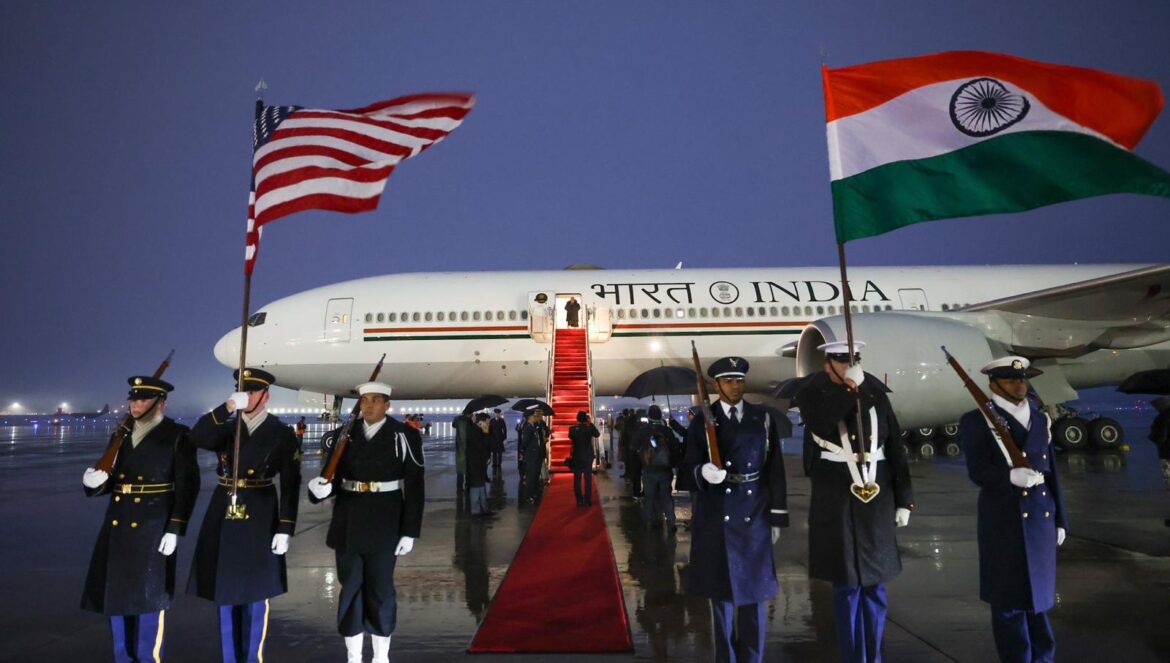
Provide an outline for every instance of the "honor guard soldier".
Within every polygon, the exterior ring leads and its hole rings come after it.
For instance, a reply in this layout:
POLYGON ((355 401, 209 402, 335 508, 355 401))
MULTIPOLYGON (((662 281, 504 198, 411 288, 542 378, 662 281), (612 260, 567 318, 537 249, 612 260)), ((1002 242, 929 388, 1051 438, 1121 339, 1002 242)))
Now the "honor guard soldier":
POLYGON ((200 484, 194 448, 188 438, 188 428, 164 416, 167 394, 174 389, 168 382, 149 376, 130 377, 129 410, 134 425, 122 442, 110 474, 90 468, 82 475, 86 496, 112 495, 90 561, 81 607, 110 617, 115 662, 161 661, 165 614, 171 604, 174 591, 176 537, 184 535, 200 484))
POLYGON ((1041 373, 1024 357, 1010 356, 989 362, 981 371, 989 377, 992 404, 1007 424, 1013 440, 1030 468, 1013 468, 1007 450, 979 409, 967 413, 961 420, 961 439, 971 480, 980 487, 977 524, 980 567, 980 599, 990 604, 993 635, 1000 660, 1014 662, 1053 661, 1056 641, 1046 613, 1055 603, 1056 548, 1063 543, 1068 525, 1056 473, 1048 417, 1027 399, 1028 379, 1041 373))
POLYGON ((788 525, 786 482, 780 439, 792 432, 788 419, 775 410, 742 401, 748 362, 741 357, 726 357, 711 363, 707 374, 714 379, 720 398, 710 407, 717 435, 722 467, 711 464, 703 417, 697 415, 688 428, 684 462, 680 472, 693 475, 698 488, 693 506, 692 543, 686 593, 710 598, 713 618, 716 661, 758 662, 764 659, 766 601, 778 593, 772 547, 779 538, 780 528, 788 525))
POLYGON ((809 376, 795 398, 805 425, 803 451, 804 469, 811 482, 809 514, 809 576, 833 584, 833 607, 841 660, 856 663, 881 661, 881 645, 887 608, 885 584, 900 574, 901 564, 894 529, 908 524, 913 504, 908 463, 898 424, 883 385, 876 377, 861 370, 859 350, 866 344, 856 340, 851 360, 848 342, 825 343, 817 348, 825 354, 823 371, 809 376), (858 428, 858 405, 861 409, 861 432, 858 428))
MULTIPOLYGON (((215 452, 218 457, 218 481, 200 530, 187 591, 218 605, 222 656, 225 663, 261 660, 268 619, 269 599, 287 592, 286 553, 295 528, 301 479, 299 450, 293 429, 266 411, 270 385, 276 380, 271 373, 257 368, 243 369, 243 391, 232 394, 228 401, 199 418, 190 436, 197 447, 215 452), (230 418, 233 413, 242 418, 237 477, 233 483, 234 452, 236 423, 230 418), (236 499, 232 517, 228 513, 234 487, 236 499)), ((233 374, 239 385, 239 370, 233 374)))
MULTIPOLYGON (((409 554, 420 534, 425 498, 422 442, 419 431, 387 416, 390 404, 391 386, 382 383, 370 382, 358 386, 362 421, 352 427, 351 436, 338 463, 333 482, 319 476, 309 481, 310 502, 317 503, 335 494, 336 500, 326 542, 334 550, 338 575, 342 588, 338 603, 338 630, 344 638, 349 663, 361 663, 364 633, 371 633, 374 663, 387 663, 391 638, 396 625, 397 604, 394 578, 397 556, 409 554)), ((324 459, 326 467, 337 450, 336 444, 324 459)))

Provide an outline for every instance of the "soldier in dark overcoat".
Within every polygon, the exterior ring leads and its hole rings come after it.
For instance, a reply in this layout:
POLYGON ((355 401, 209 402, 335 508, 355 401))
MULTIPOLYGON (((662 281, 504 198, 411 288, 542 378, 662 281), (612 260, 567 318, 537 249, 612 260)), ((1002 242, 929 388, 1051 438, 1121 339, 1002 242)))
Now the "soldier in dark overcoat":
POLYGON ((493 418, 491 419, 489 436, 490 446, 492 473, 493 478, 500 476, 502 465, 502 457, 505 450, 505 444, 508 436, 507 429, 507 424, 500 409, 496 408, 493 412, 493 418))
POLYGON ((133 427, 122 430, 123 439, 110 473, 89 467, 82 477, 87 497, 111 495, 92 555, 80 607, 109 616, 115 662, 156 660, 162 656, 164 640, 164 612, 170 607, 174 592, 176 538, 185 534, 200 484, 194 448, 188 438, 188 428, 164 416, 167 395, 174 386, 153 376, 130 377, 129 410, 133 427))
POLYGON ((569 435, 571 446, 570 467, 573 474, 573 488, 577 506, 592 506, 592 472, 594 457, 594 439, 600 437, 600 432, 590 420, 589 413, 585 411, 579 411, 576 417, 577 423, 569 429, 569 435))
POLYGON ((538 405, 534 405, 525 412, 525 422, 521 430, 520 445, 524 451, 523 472, 523 490, 528 503, 534 503, 542 488, 541 471, 544 467, 546 450, 546 430, 543 424, 543 412, 538 405))
POLYGON ((1008 425, 1011 437, 1031 468, 1013 468, 1006 448, 997 437, 979 409, 969 412, 960 421, 960 433, 970 478, 980 487, 977 524, 980 565, 980 598, 990 605, 992 630, 1001 661, 1053 661, 1055 649, 1054 635, 1046 613, 1055 603, 1056 548, 1063 543, 1068 526, 1053 456, 1048 417, 1027 398, 1028 379, 1041 373, 1025 357, 1009 356, 992 361, 981 370, 989 376, 992 405, 1008 425))
POLYGON ((466 442, 466 477, 471 515, 485 517, 492 514, 488 504, 487 485, 490 456, 490 416, 484 412, 477 412, 472 419, 474 424, 468 431, 466 442))
MULTIPOLYGON (((371 382, 359 385, 361 419, 352 426, 350 439, 340 459, 332 483, 319 476, 309 482, 310 502, 317 503, 331 496, 336 496, 326 544, 333 549, 342 590, 338 602, 338 631, 344 637, 349 662, 361 663, 364 633, 371 634, 374 663, 387 663, 391 638, 396 626, 397 603, 394 576, 397 558, 412 551, 415 539, 420 536, 425 499, 424 462, 421 437, 417 430, 387 416, 391 387, 383 383, 371 382)), ((336 450, 336 446, 327 455, 324 462, 327 466, 336 450)))
MULTIPOLYGON (((218 480, 201 526, 187 592, 212 601, 218 606, 223 661, 260 659, 268 621, 269 599, 288 591, 285 555, 295 528, 301 479, 299 451, 294 430, 266 410, 270 385, 276 380, 272 374, 259 368, 244 369, 242 391, 232 394, 228 401, 200 418, 190 433, 195 446, 216 453, 219 461, 217 469, 218 480), (231 414, 242 416, 238 474, 233 484, 234 450, 236 423, 231 414), (242 507, 246 518, 228 518, 234 484, 237 507, 242 507)), ((234 377, 239 385, 239 370, 234 377)))
POLYGON ((642 479, 644 494, 643 515, 647 528, 662 528, 663 516, 670 533, 677 531, 675 508, 672 492, 672 484, 675 469, 682 464, 682 447, 672 430, 663 422, 661 409, 656 405, 651 405, 647 411, 648 422, 634 434, 634 449, 642 461, 642 479))
MULTIPOLYGON (((824 371, 808 376, 795 400, 805 425, 803 452, 805 473, 811 481, 809 516, 809 576, 833 583, 834 614, 841 660, 860 662, 880 660, 886 610, 885 584, 900 574, 901 564, 894 529, 907 524, 914 503, 904 442, 884 386, 876 377, 861 370, 859 351, 850 356, 847 343, 835 342, 818 346, 825 354, 824 371), (859 442, 857 432, 857 409, 860 402, 863 433, 859 442)), ((855 341, 856 351, 865 345, 855 341)))
POLYGON ((780 528, 788 525, 786 482, 780 439, 792 433, 789 421, 771 409, 754 405, 742 399, 748 362, 741 357, 726 357, 711 363, 707 374, 714 379, 720 399, 710 406, 723 466, 711 464, 703 417, 697 415, 688 429, 685 457, 680 473, 689 473, 696 482, 690 562, 686 583, 686 593, 711 599, 716 661, 763 661, 766 601, 778 593, 772 549, 779 537, 780 528))

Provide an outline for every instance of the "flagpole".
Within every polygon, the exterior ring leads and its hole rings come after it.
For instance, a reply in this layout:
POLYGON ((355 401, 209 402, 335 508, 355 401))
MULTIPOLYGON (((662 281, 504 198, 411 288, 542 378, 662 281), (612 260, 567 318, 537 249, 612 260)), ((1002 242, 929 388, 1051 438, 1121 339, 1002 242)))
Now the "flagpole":
MULTIPOLYGON (((244 411, 237 408, 237 413, 234 440, 231 482, 231 500, 227 510, 226 519, 235 520, 248 518, 244 506, 238 503, 239 461, 244 411)), ((252 264, 246 258, 245 263, 243 290, 243 298, 239 364, 237 375, 237 392, 244 392, 247 342, 250 305, 250 293, 252 277, 252 264)), ((259 122, 264 106, 262 97, 258 96, 255 105, 255 121, 259 122)), ((244 239, 247 245, 247 227, 244 239)), ((262 80, 258 88, 263 85, 262 80)))
MULTIPOLYGON (((844 315, 847 340, 847 350, 850 368, 855 365, 855 347, 850 303, 852 298, 848 283, 844 242, 838 242, 838 254, 844 315)), ((861 383, 859 382, 855 391, 856 401, 856 420, 857 442, 856 448, 860 449, 860 453, 850 449, 851 453, 859 453, 859 463, 867 462, 861 403, 860 389, 861 383)), ((876 437, 876 431, 872 432, 876 437)))

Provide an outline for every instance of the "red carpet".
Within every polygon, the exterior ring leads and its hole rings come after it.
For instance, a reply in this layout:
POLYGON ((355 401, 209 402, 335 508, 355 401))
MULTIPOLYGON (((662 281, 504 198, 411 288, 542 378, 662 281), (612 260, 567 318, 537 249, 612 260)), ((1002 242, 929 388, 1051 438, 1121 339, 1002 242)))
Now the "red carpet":
POLYGON ((582 328, 557 329, 555 340, 553 371, 551 389, 551 406, 555 412, 551 422, 550 457, 551 461, 550 468, 553 472, 570 472, 564 461, 571 453, 571 443, 568 436, 568 429, 575 424, 578 411, 590 411, 590 393, 586 347, 586 330, 582 328))
POLYGON ((571 473, 554 475, 537 513, 469 648, 469 653, 623 653, 632 651, 632 643, 622 594, 612 549, 594 487, 594 506, 577 508, 573 494, 571 473))

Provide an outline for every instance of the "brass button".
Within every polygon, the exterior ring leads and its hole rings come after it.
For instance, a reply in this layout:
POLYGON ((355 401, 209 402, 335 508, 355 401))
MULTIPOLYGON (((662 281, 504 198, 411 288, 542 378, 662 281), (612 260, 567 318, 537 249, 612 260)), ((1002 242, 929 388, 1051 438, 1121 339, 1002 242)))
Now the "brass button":
POLYGON ((1024 491, 1023 489, 1021 495, 1026 497, 1028 495, 1028 491, 1025 489, 1024 491))
POLYGON ((138 526, 136 522, 131 522, 131 528, 135 528, 138 526))
POLYGON ((745 523, 749 523, 751 519, 750 517, 745 517, 744 520, 745 523))
POLYGON ((1042 457, 1042 459, 1047 459, 1047 454, 1043 454, 1042 457))
POLYGON ((123 473, 119 473, 118 476, 119 479, 123 479, 125 478, 125 474, 123 473))
POLYGON ((731 488, 730 489, 729 487, 725 489, 725 493, 728 494, 732 493, 731 488))
POLYGON ((114 500, 115 502, 119 502, 120 500, 120 496, 116 496, 118 495, 114 496, 114 500))
POLYGON ((749 489, 746 491, 747 495, 752 495, 753 493, 754 492, 750 489, 749 489))
POLYGON ((136 504, 141 502, 141 498, 139 497, 135 497, 134 499, 134 503, 136 503, 136 504))
POLYGON ((111 524, 116 527, 119 523, 117 519, 113 519, 111 524))
POLYGON ((747 467, 752 467, 752 463, 750 462, 748 462, 747 465, 747 467))
POLYGON ((730 516, 725 515, 723 518, 724 522, 726 522, 730 520, 730 516))
POLYGON ((1048 512, 1046 511, 1044 515, 1045 515, 1046 518, 1050 517, 1050 512, 1048 512))
POLYGON ((726 467, 730 468, 731 464, 730 461, 725 461, 725 467, 726 467))
POLYGON ((851 440, 855 440, 857 439, 856 435, 852 435, 851 433, 850 438, 851 440))
POLYGON ((255 473, 254 469, 248 469, 247 472, 248 475, 252 475, 255 473))
POLYGON ((1042 491, 1042 496, 1046 496, 1047 495, 1046 491, 1042 491))
POLYGON ((1025 452, 1021 452, 1021 456, 1026 458, 1027 457, 1027 453, 1025 452))
POLYGON ((1023 512, 1022 517, 1026 519, 1026 517, 1027 519, 1029 514, 1027 512, 1023 512))
POLYGON ((144 476, 140 475, 137 478, 138 481, 142 481, 144 480, 144 476))

